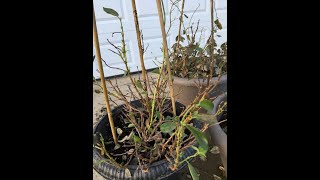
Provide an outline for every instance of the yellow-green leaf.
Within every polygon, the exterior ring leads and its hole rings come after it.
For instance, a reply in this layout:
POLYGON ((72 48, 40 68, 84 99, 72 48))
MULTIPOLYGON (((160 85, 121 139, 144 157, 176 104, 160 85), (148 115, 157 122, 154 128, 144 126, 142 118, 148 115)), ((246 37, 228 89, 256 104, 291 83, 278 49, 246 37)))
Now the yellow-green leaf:
POLYGON ((174 122, 165 122, 167 123, 163 123, 160 127, 160 131, 163 133, 169 133, 173 131, 176 127, 176 123, 174 122))
POLYGON ((200 103, 198 105, 203 108, 207 110, 208 111, 209 111, 213 110, 214 104, 209 100, 203 99, 205 100, 200 101, 200 103))
POLYGON ((188 129, 193 135, 196 139, 199 145, 199 153, 201 153, 201 155, 205 155, 205 154, 208 150, 208 140, 205 134, 198 129, 188 124, 186 124, 186 126, 188 129))
POLYGON ((189 170, 193 180, 199 180, 199 176, 195 169, 191 164, 191 162, 190 164, 187 160, 189 170))

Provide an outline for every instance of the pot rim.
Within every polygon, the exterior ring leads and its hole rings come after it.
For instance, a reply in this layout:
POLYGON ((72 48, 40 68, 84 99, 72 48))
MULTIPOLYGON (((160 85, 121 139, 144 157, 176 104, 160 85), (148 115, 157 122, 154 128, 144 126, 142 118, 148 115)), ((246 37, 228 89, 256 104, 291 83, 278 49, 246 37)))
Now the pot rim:
MULTIPOLYGON (((195 86, 194 82, 199 83, 202 85, 202 84, 207 82, 207 79, 199 78, 192 78, 192 79, 177 77, 179 76, 174 76, 173 83, 177 85, 190 86, 195 86)), ((225 83, 227 80, 227 74, 225 74, 221 76, 219 84, 220 83, 225 83)), ((218 77, 213 77, 212 79, 214 84, 215 83, 216 83, 218 79, 218 77)))

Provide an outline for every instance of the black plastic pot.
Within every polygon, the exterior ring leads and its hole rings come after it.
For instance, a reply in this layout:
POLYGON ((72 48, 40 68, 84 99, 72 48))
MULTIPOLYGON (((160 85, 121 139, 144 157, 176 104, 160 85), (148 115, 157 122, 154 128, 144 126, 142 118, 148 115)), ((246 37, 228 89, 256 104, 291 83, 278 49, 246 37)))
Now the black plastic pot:
MULTIPOLYGON (((213 141, 219 148, 220 150, 220 154, 223 165, 227 173, 227 135, 223 130, 221 126, 223 125, 216 124, 214 125, 212 125, 209 129, 210 134, 213 141)), ((227 102, 227 93, 225 92, 217 97, 213 102, 214 106, 213 111, 210 112, 210 114, 216 114, 217 111, 220 103, 223 101, 223 102, 227 102)), ((223 116, 221 115, 220 114, 217 118, 218 121, 220 121, 223 116)), ((224 123, 224 126, 226 126, 226 123, 224 123)))
MULTIPOLYGON (((165 180, 177 180, 181 179, 180 175, 180 171, 188 164, 186 163, 182 164, 178 169, 178 170, 173 172, 169 167, 169 162, 165 159, 155 162, 148 166, 148 172, 144 172, 136 165, 131 165, 127 166, 131 174, 131 178, 125 178, 125 169, 117 166, 107 161, 102 161, 107 159, 101 156, 99 151, 95 148, 93 148, 93 168, 102 176, 108 180, 126 180, 130 179, 137 180, 160 180, 158 179, 165 180)), ((107 114, 100 121, 94 129, 94 133, 101 133, 104 137, 106 136, 107 124, 109 124, 107 114)), ((181 158, 181 160, 185 159, 185 158, 194 154, 195 150, 189 147, 185 152, 181 158)), ((117 119, 117 115, 119 115, 123 106, 120 106, 115 108, 112 112, 115 122, 117 119)), ((177 102, 176 104, 177 114, 181 113, 183 106, 182 104, 177 102)), ((140 103, 137 99, 136 101, 130 102, 134 105, 139 107, 140 103)), ((201 125, 195 121, 195 126, 198 127, 201 125)))

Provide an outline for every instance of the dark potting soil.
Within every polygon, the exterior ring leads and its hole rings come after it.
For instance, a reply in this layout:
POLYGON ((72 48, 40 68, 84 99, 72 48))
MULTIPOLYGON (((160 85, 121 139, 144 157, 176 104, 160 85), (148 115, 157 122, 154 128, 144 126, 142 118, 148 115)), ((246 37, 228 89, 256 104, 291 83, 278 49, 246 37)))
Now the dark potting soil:
MULTIPOLYGON (((111 130, 110 125, 108 120, 107 120, 104 125, 101 129, 101 134, 104 139, 105 146, 108 153, 120 164, 125 164, 129 161, 128 157, 124 162, 122 155, 119 154, 124 154, 130 150, 135 148, 133 144, 125 143, 123 143, 127 141, 121 142, 118 143, 122 146, 121 147, 115 150, 115 144, 114 144, 111 130)), ((125 117, 124 113, 127 113, 119 109, 113 111, 114 122, 116 130, 118 128, 122 129, 122 133, 119 137, 118 135, 118 140, 122 140, 125 136, 129 136, 132 130, 137 137, 138 135, 134 127, 129 128, 128 126, 129 124, 125 122, 128 121, 125 117)), ((147 158, 151 158, 149 153, 151 152, 147 151, 139 154, 142 155, 140 156, 147 158)), ((167 139, 171 136, 170 135, 166 133, 161 133, 163 139, 167 139)), ((163 114, 166 118, 168 116, 172 117, 174 115, 170 112, 166 112, 163 114)), ((155 141, 151 141, 147 143, 148 147, 153 147, 155 143, 155 141)), ((130 164, 135 166, 137 162, 132 158, 130 164)), ((186 130, 186 132, 185 132, 187 136, 191 134, 190 130, 186 130)), ((161 156, 159 160, 165 159, 165 157, 161 156)), ((160 127, 158 127, 156 131, 160 132, 160 127)), ((168 145, 172 144, 173 143, 169 142, 168 145)), ((137 115, 136 119, 140 118, 137 115)), ((102 109, 103 112, 106 109, 102 109)), ((133 158, 136 156, 134 154, 133 158)), ((100 135, 97 136, 100 137, 100 135)))

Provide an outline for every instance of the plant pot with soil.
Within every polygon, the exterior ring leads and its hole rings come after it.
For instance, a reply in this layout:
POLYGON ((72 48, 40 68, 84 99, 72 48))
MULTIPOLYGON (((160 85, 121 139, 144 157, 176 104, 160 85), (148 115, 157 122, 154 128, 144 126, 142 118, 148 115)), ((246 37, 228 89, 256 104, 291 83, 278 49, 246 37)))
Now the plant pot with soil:
MULTIPOLYGON (((159 68, 159 73, 156 79, 148 78, 148 74, 144 67, 143 52, 143 48, 135 4, 135 0, 132 0, 133 11, 140 55, 140 60, 142 75, 137 79, 132 76, 128 64, 127 53, 121 16, 114 10, 109 8, 103 8, 105 12, 119 19, 120 24, 121 46, 117 46, 109 41, 110 45, 115 49, 110 51, 120 56, 125 66, 124 74, 130 81, 127 90, 120 88, 115 78, 115 81, 107 80, 111 88, 111 92, 107 90, 104 79, 101 56, 99 50, 99 45, 97 36, 95 36, 95 43, 97 59, 101 78, 101 82, 106 104, 107 115, 103 116, 94 129, 93 144, 93 155, 94 169, 106 179, 158 179, 173 178, 187 163, 192 176, 196 179, 196 174, 193 167, 189 162, 194 158, 198 156, 204 159, 208 150, 208 140, 203 131, 208 129, 209 125, 206 121, 200 126, 197 120, 202 120, 201 116, 198 112, 202 109, 209 111, 213 108, 213 103, 205 98, 209 92, 217 86, 213 84, 208 84, 205 90, 192 100, 194 101, 187 106, 175 101, 174 92, 172 84, 172 75, 168 55, 168 51, 164 26, 162 9, 160 0, 157 0, 157 5, 160 24, 162 30, 163 46, 165 60, 159 68), (112 111, 109 102, 114 103, 116 107, 112 111)), ((95 29, 95 20, 94 18, 94 31, 95 29)))
POLYGON ((186 105, 190 104, 195 97, 202 91, 205 89, 208 83, 217 84, 216 88, 209 92, 208 97, 209 98, 215 97, 222 93, 227 91, 227 41, 219 46, 218 48, 214 37, 214 33, 222 29, 222 26, 218 19, 213 22, 213 6, 211 9, 212 20, 211 25, 211 34, 204 46, 200 46, 201 38, 203 29, 200 30, 199 25, 199 20, 195 28, 193 23, 189 27, 181 26, 183 19, 189 17, 183 16, 183 5, 180 16, 180 26, 176 40, 171 49, 170 60, 174 78, 173 84, 175 91, 176 100, 186 105), (200 35, 200 39, 196 39, 196 35, 200 35), (181 32, 181 27, 184 30, 181 32))
MULTIPOLYGON (((126 117, 126 107, 123 105, 115 108, 112 112, 118 137, 118 146, 113 143, 108 117, 105 114, 94 129, 94 140, 96 145, 93 151, 93 165, 95 170, 102 176, 107 179, 154 179, 179 179, 180 175, 179 173, 187 164, 187 162, 182 163, 174 172, 169 168, 171 164, 169 161, 175 161, 171 158, 167 160, 166 153, 161 151, 164 143, 170 138, 170 134, 161 132, 161 125, 154 135, 145 141, 142 142, 135 128, 126 117)), ((191 156, 195 156, 196 151, 190 147, 185 149, 185 150, 179 161, 182 161, 191 156)), ((142 108, 143 106, 139 100, 131 101, 131 105, 137 108, 142 108)), ((176 103, 177 111, 178 116, 186 106, 179 103, 176 103)), ((164 116, 168 118, 173 117, 171 112, 165 112, 164 116)), ((196 121, 193 121, 195 127, 200 129, 200 123, 196 121)), ((190 135, 190 131, 186 131, 184 140, 190 135)), ((165 106, 170 106, 170 100, 166 100, 165 106)), ((171 141, 167 145, 172 146, 171 141)), ((140 117, 134 117, 137 119, 140 117)))

